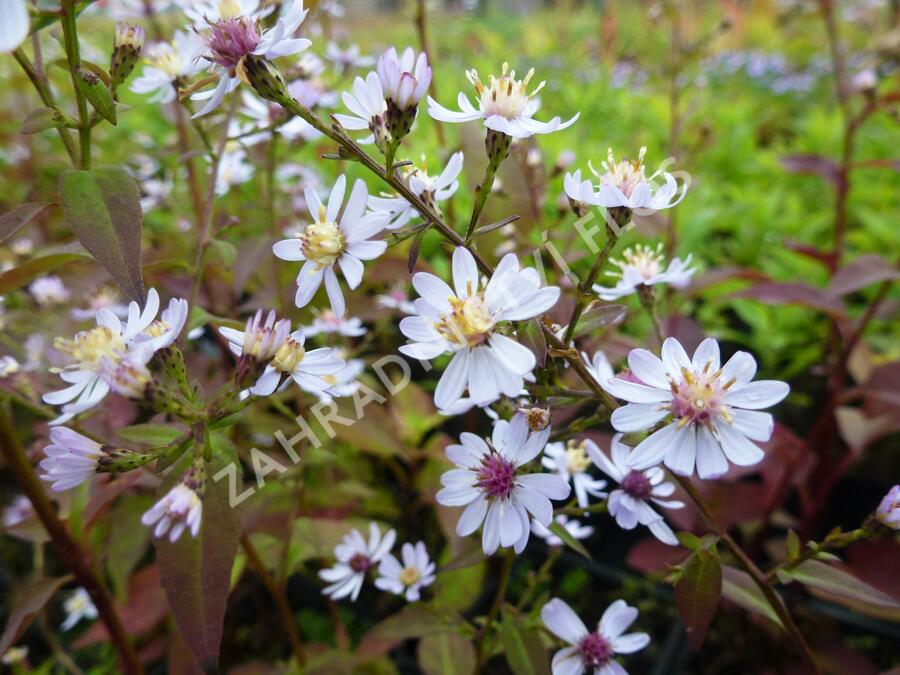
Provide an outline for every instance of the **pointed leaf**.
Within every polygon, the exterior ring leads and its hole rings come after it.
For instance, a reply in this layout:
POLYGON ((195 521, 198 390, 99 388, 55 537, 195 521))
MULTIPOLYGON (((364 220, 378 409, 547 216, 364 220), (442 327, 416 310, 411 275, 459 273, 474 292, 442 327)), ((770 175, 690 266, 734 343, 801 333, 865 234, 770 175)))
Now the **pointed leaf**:
MULTIPOLYGON (((231 572, 241 532, 241 524, 238 511, 229 505, 229 480, 216 481, 211 478, 222 466, 213 463, 207 467, 206 490, 203 501, 202 525, 197 538, 191 537, 189 532, 184 532, 177 542, 171 543, 166 539, 156 539, 157 557, 161 584, 165 592, 179 631, 200 665, 208 672, 213 672, 218 666, 218 658, 229 591, 231 572)), ((176 469, 170 476, 175 478, 163 484, 160 495, 164 494, 181 475, 176 469)))
POLYGON ((451 616, 443 616, 424 604, 416 603, 409 605, 399 612, 387 618, 372 628, 367 634, 366 638, 391 639, 406 639, 451 632, 459 626, 459 619, 451 616))
POLYGON ((711 621, 716 611, 722 590, 722 572, 718 556, 707 548, 698 548, 688 561, 683 573, 675 586, 675 597, 680 617, 692 647, 696 650, 701 646, 711 621))
POLYGON ((746 572, 727 566, 722 567, 722 595, 736 604, 749 611, 764 616, 781 627, 781 622, 774 610, 752 579, 746 572))
POLYGON ((514 675, 550 675, 546 650, 541 640, 540 633, 536 628, 530 627, 522 616, 505 611, 499 630, 500 639, 506 659, 514 675))
POLYGON ((68 263, 78 260, 86 260, 84 255, 73 253, 60 253, 33 259, 26 262, 19 266, 0 274, 0 295, 23 287, 32 280, 68 263))
POLYGON ((37 202, 23 204, 9 212, 0 216, 0 244, 4 243, 29 223, 52 204, 45 202, 37 202))
POLYGON ((790 570, 790 577, 809 587, 823 591, 829 594, 894 611, 900 617, 900 602, 879 590, 867 584, 851 574, 834 566, 815 560, 809 560, 790 570))
POLYGON ((142 216, 139 191, 136 183, 126 171, 116 166, 85 171, 67 171, 60 177, 59 190, 66 218, 75 235, 86 249, 100 262, 127 295, 142 304, 146 298, 141 273, 141 240, 142 216))
POLYGON ((572 337, 579 337, 586 334, 608 325, 620 323, 624 318, 627 312, 627 308, 623 305, 619 304, 607 304, 603 305, 594 305, 582 314, 572 337))
POLYGON ((418 645, 418 661, 423 672, 427 675, 468 675, 475 672, 476 659, 475 650, 470 640, 455 633, 444 633, 437 635, 425 636, 418 645))
POLYGON ((586 558, 590 560, 591 558, 590 554, 584 546, 576 539, 572 535, 562 524, 555 520, 553 520, 548 528, 552 532, 562 540, 564 544, 586 558))
POLYGON ((0 654, 5 653, 19 638, 29 626, 36 616, 44 607, 58 590, 71 579, 71 575, 57 578, 43 579, 25 586, 19 594, 17 600, 13 605, 5 630, 0 640, 0 654))

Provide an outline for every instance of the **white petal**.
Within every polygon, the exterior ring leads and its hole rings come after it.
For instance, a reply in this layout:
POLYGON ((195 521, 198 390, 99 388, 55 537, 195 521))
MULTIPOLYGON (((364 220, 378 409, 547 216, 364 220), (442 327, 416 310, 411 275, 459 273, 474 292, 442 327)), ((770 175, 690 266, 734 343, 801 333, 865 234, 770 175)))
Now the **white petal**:
POLYGON ((762 380, 749 383, 727 393, 725 397, 726 404, 740 408, 755 409, 767 408, 778 403, 786 397, 790 390, 789 385, 783 382, 771 380, 762 380))

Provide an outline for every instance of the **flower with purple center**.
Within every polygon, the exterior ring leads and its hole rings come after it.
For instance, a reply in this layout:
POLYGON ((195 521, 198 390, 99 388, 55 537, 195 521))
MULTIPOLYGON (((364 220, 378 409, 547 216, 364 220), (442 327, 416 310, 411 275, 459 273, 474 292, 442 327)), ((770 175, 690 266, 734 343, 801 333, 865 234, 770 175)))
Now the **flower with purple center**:
POLYGON ((334 553, 336 562, 334 566, 319 571, 319 577, 330 584, 323 589, 323 593, 336 601, 349 596, 352 602, 356 600, 365 580, 366 573, 378 565, 390 551, 396 539, 396 533, 392 528, 382 535, 376 522, 371 522, 369 528, 369 537, 368 542, 359 531, 354 529, 344 536, 341 542, 335 546, 334 553))
POLYGON ((208 101, 193 117, 206 115, 218 106, 226 94, 234 90, 242 81, 247 82, 244 66, 244 59, 252 55, 269 59, 296 54, 312 45, 308 39, 292 37, 307 15, 301 0, 295 0, 290 5, 286 5, 275 26, 267 30, 261 30, 259 18, 245 14, 237 15, 230 13, 208 21, 207 52, 204 56, 212 64, 212 70, 219 74, 219 81, 215 89, 194 94, 193 99, 208 101))
POLYGON ((675 492, 674 483, 664 481, 664 473, 660 467, 654 467, 644 472, 628 468, 628 455, 630 448, 621 442, 622 434, 618 434, 613 437, 611 444, 611 457, 607 457, 591 440, 586 441, 586 450, 589 457, 598 468, 620 485, 619 489, 612 490, 609 495, 607 504, 609 513, 620 527, 627 530, 635 528, 638 524, 645 525, 658 540, 670 545, 677 545, 678 541, 673 532, 660 514, 655 511, 651 503, 663 508, 676 509, 684 508, 682 502, 665 500, 675 492))
POLYGON ((607 495, 603 491, 607 481, 595 479, 588 471, 591 461, 587 454, 585 441, 578 442, 571 440, 566 443, 558 442, 548 444, 544 452, 542 463, 545 468, 554 472, 567 482, 571 481, 578 505, 582 507, 587 507, 589 503, 589 497, 602 498, 607 495))
POLYGON ((900 530, 900 485, 895 485, 891 489, 885 496, 879 505, 876 511, 876 518, 887 527, 896 530, 900 530))
POLYGON ((530 531, 529 515, 542 525, 548 527, 554 515, 550 499, 566 499, 571 491, 569 485, 557 475, 542 473, 526 473, 521 469, 536 457, 545 446, 550 433, 549 427, 539 432, 530 432, 525 416, 517 413, 510 421, 500 420, 495 425, 490 445, 483 439, 466 431, 460 435, 460 444, 447 446, 446 455, 458 468, 445 472, 440 479, 444 487, 436 494, 437 501, 446 506, 465 506, 456 528, 458 536, 468 536, 483 524, 482 545, 486 554, 491 555, 500 547, 512 547, 519 554, 528 542, 530 531))
POLYGON ((753 441, 768 441, 774 428, 772 415, 759 410, 779 403, 790 391, 785 382, 770 380, 750 382, 756 371, 756 362, 749 353, 738 351, 724 365, 720 365, 720 351, 717 341, 709 337, 699 345, 691 359, 677 340, 668 337, 663 344, 661 359, 644 349, 631 350, 628 359, 629 368, 640 383, 613 376, 603 385, 614 396, 629 403, 613 412, 611 422, 617 431, 628 433, 652 429, 661 421, 668 419, 668 423, 638 444, 628 459, 628 467, 643 470, 663 462, 675 473, 688 476, 696 470, 702 479, 720 476, 728 470, 729 461, 740 466, 756 465, 765 454, 753 441))
POLYGON ((645 633, 623 633, 638 618, 638 610, 622 600, 615 601, 604 612, 595 632, 589 632, 584 624, 567 603, 558 598, 552 598, 541 610, 541 619, 549 631, 570 645, 556 652, 551 663, 553 675, 579 675, 587 671, 593 671, 594 675, 627 675, 627 671, 612 658, 617 654, 632 654, 644 648, 650 643, 650 637, 645 633))

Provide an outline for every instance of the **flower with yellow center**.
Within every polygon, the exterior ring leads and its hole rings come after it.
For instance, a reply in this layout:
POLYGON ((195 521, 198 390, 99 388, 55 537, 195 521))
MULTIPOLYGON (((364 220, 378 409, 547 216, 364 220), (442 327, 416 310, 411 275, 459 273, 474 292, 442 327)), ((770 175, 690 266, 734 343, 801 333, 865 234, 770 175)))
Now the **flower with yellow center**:
POLYGON ((478 108, 474 107, 465 94, 460 94, 458 100, 462 112, 452 111, 440 105, 432 98, 428 97, 429 115, 440 121, 457 123, 483 119, 487 128, 513 138, 526 138, 536 134, 543 134, 566 128, 576 121, 578 114, 563 123, 558 116, 545 123, 534 120, 533 116, 541 105, 536 95, 546 85, 543 81, 529 93, 528 87, 534 72, 532 68, 521 81, 515 78, 515 70, 510 70, 508 64, 504 63, 499 77, 490 75, 486 86, 474 69, 467 71, 465 75, 474 87, 478 98, 478 108))
POLYGON ((114 359, 126 349, 126 344, 121 334, 115 333, 108 327, 101 325, 86 331, 81 331, 72 339, 56 338, 53 345, 56 349, 71 356, 76 363, 81 369, 94 371, 98 371, 102 359, 106 357, 114 359))
POLYGON ((587 454, 584 441, 578 442, 571 440, 567 442, 566 449, 567 462, 570 473, 580 473, 586 471, 591 463, 590 459, 587 454))
POLYGON ((565 444, 559 442, 551 443, 546 446, 542 463, 545 468, 554 472, 567 482, 571 482, 578 505, 583 508, 589 505, 591 497, 598 498, 605 497, 606 480, 596 479, 590 472, 591 461, 588 455, 585 440, 568 440, 565 444))
POLYGON ((692 257, 689 255, 683 260, 674 256, 668 266, 664 266, 664 259, 661 243, 655 249, 645 245, 637 245, 624 251, 621 260, 611 260, 612 264, 619 270, 607 272, 607 275, 618 279, 614 287, 608 287, 597 284, 592 288, 604 300, 615 300, 635 292, 642 288, 664 283, 680 289, 686 287, 696 269, 690 266, 692 257))
POLYGON ((327 219, 326 209, 324 205, 320 205, 316 222, 307 226, 306 230, 299 236, 302 251, 306 259, 314 263, 320 269, 333 266, 344 251, 346 244, 345 238, 337 224, 327 219))
POLYGON ((404 543, 401 549, 401 561, 391 554, 387 554, 382 560, 379 566, 379 575, 375 582, 376 587, 398 595, 404 595, 409 602, 419 601, 421 589, 430 585, 435 581, 435 563, 430 560, 423 541, 415 544, 404 543))
POLYGON ((210 64, 203 56, 206 49, 206 43, 203 37, 194 31, 176 30, 171 42, 162 42, 151 45, 144 51, 146 65, 141 76, 134 79, 130 86, 131 91, 141 94, 151 94, 151 102, 168 103, 175 100, 178 88, 187 82, 190 77, 207 69, 210 64))
POLYGON ((459 345, 473 347, 481 344, 486 341, 495 325, 496 321, 485 306, 483 295, 473 294, 467 297, 459 298, 453 297, 449 299, 452 311, 442 316, 434 325, 438 332, 449 342, 459 345))

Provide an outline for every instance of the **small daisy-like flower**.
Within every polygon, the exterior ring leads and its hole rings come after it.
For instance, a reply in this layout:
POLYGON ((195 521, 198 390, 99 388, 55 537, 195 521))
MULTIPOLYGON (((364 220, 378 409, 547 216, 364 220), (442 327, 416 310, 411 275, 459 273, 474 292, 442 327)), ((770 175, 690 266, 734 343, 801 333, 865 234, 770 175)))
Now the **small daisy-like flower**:
POLYGON ((47 276, 35 279, 27 288, 34 299, 39 305, 44 307, 66 303, 72 295, 58 276, 47 276))
POLYGON ((0 357, 0 379, 9 377, 20 371, 21 366, 17 360, 12 355, 4 355, 0 357))
POLYGON ((276 7, 261 0, 176 0, 186 17, 199 26, 203 25, 208 21, 216 21, 246 17, 254 19, 262 19, 269 15, 276 7))
POLYGON ((339 334, 346 337, 358 337, 364 335, 367 331, 360 318, 356 317, 351 317, 345 318, 337 316, 334 312, 326 309, 318 314, 313 320, 311 325, 303 329, 304 334, 309 337, 324 334, 339 334))
POLYGON ((578 442, 571 440, 564 444, 560 442, 547 444, 542 461, 543 466, 560 476, 564 481, 572 483, 578 505, 583 508, 589 505, 589 495, 601 499, 607 495, 603 490, 607 481, 595 479, 588 471, 591 461, 587 454, 586 447, 587 441, 578 442))
POLYGON ((247 157, 243 149, 238 149, 223 152, 220 160, 216 177, 215 192, 217 196, 223 196, 232 188, 246 183, 254 174, 254 165, 246 161, 247 157))
POLYGON ((536 363, 533 353, 527 348, 495 330, 501 322, 525 320, 542 314, 557 302, 560 291, 556 286, 542 287, 537 271, 531 268, 521 269, 515 254, 505 255, 488 282, 481 287, 476 260, 466 248, 459 247, 454 251, 452 262, 454 289, 430 273, 417 273, 413 278, 413 285, 421 296, 415 303, 417 315, 404 318, 400 323, 401 330, 411 343, 400 348, 401 353, 416 359, 431 359, 445 353, 453 353, 453 358, 438 383, 435 393, 435 404, 442 409, 449 409, 468 390, 471 399, 480 407, 494 401, 502 395, 516 397, 522 391, 525 377, 530 375, 536 363))
POLYGON ((662 516, 653 509, 650 502, 662 508, 677 509, 683 508, 683 503, 679 501, 669 501, 665 499, 674 493, 675 487, 673 483, 664 481, 664 471, 659 467, 654 467, 642 472, 628 467, 628 454, 630 449, 621 442, 622 434, 616 434, 611 441, 611 460, 591 441, 586 441, 586 449, 590 458, 599 469, 619 484, 620 488, 610 492, 607 504, 610 515, 614 517, 620 528, 628 530, 634 529, 637 524, 645 525, 658 540, 670 545, 677 545, 678 541, 670 527, 666 524, 662 516))
POLYGON ((276 313, 271 309, 263 320, 263 310, 259 309, 254 316, 249 319, 243 332, 229 327, 219 327, 219 333, 228 340, 230 350, 238 358, 237 371, 237 380, 242 384, 257 377, 273 359, 291 335, 290 319, 276 320, 276 313))
POLYGON ((584 624, 567 603, 558 598, 552 598, 541 610, 541 619, 549 631, 569 645, 555 654, 552 660, 552 675, 579 675, 586 672, 592 672, 596 675, 627 675, 626 671, 612 658, 617 654, 630 654, 641 650, 649 644, 651 638, 645 633, 622 634, 638 618, 638 610, 621 600, 617 600, 605 610, 595 632, 589 632, 584 624))
MULTIPOLYGON (((254 95, 245 89, 242 93, 242 113, 254 122, 254 126, 260 129, 259 133, 249 135, 245 134, 254 128, 238 130, 243 136, 240 142, 248 147, 270 139, 275 133, 291 141, 298 139, 315 140, 323 135, 299 116, 287 119, 287 114, 281 106, 275 105, 254 95), (273 131, 270 127, 277 125, 277 130, 273 131)), ((306 103, 296 96, 305 107, 313 107, 314 103, 306 103)), ((292 85, 288 89, 293 93, 297 88, 292 85)))
MULTIPOLYGON (((322 379, 326 381, 329 385, 327 389, 319 393, 320 400, 324 402, 330 401, 337 397, 342 397, 351 396, 359 390, 360 386, 358 379, 365 368, 365 362, 361 359, 351 359, 336 373, 322 376, 322 379)), ((335 351, 340 354, 340 350, 333 350, 335 351)))
MULTIPOLYGON (((582 540, 588 538, 594 533, 594 527, 585 525, 575 519, 570 519, 564 514, 560 514, 553 519, 560 525, 576 540, 582 540)), ((531 522, 532 533, 545 541, 548 546, 556 547, 564 545, 562 539, 548 528, 534 520, 531 522)))
POLYGON ((356 600, 364 582, 366 574, 370 569, 374 569, 390 551, 396 539, 396 533, 392 528, 382 535, 377 524, 372 522, 369 527, 369 541, 356 529, 351 530, 334 549, 335 566, 319 571, 319 576, 329 584, 322 592, 336 601, 349 596, 352 602, 356 600))
POLYGON ((610 288, 597 284, 592 287, 602 300, 611 301, 632 294, 643 286, 651 286, 659 284, 668 284, 678 289, 685 288, 696 269, 690 267, 691 258, 690 254, 684 261, 674 257, 665 268, 661 243, 655 249, 640 245, 625 249, 620 260, 612 259, 612 264, 619 268, 619 272, 607 272, 609 276, 618 277, 616 285, 610 288))
POLYGON ((0 53, 11 53, 28 37, 30 26, 28 3, 24 0, 9 0, 4 3, 3 14, 3 20, 0 24, 0 53))
POLYGON ((101 289, 89 298, 86 308, 73 308, 70 313, 73 319, 79 320, 96 319, 99 310, 104 308, 110 311, 122 320, 128 317, 128 305, 119 302, 119 294, 115 289, 106 287, 101 289))
POLYGON ((147 526, 154 526, 153 535, 158 538, 168 535, 170 542, 175 542, 187 528, 193 538, 198 535, 202 520, 202 501, 205 484, 205 470, 201 464, 197 463, 187 470, 176 485, 142 515, 141 522, 147 526))
POLYGON ((150 46, 144 52, 146 65, 140 76, 134 79, 130 86, 131 91, 140 94, 152 94, 148 100, 165 104, 175 100, 178 87, 186 84, 189 78, 208 68, 210 64, 203 56, 206 48, 206 43, 203 37, 193 31, 176 30, 171 43, 157 43, 150 46))
MULTIPOLYGON (((437 205, 453 196, 459 187, 458 178, 463 166, 463 152, 457 152, 452 155, 445 168, 436 176, 431 176, 426 172, 424 155, 421 167, 412 167, 405 173, 410 190, 434 210, 439 210, 437 205)), ((401 227, 419 213, 404 197, 380 196, 369 196, 368 205, 373 211, 389 213, 391 219, 386 229, 395 229, 401 227)))
POLYGON ((389 105, 393 104, 398 111, 404 111, 416 106, 425 94, 431 82, 432 72, 427 60, 427 56, 423 51, 417 57, 413 49, 408 47, 399 57, 395 48, 391 47, 379 57, 376 66, 376 71, 381 83, 384 95, 389 105))
POLYGON ((414 545, 410 543, 404 543, 401 550, 402 563, 391 554, 387 554, 381 561, 378 571, 379 575, 375 582, 377 588, 399 595, 404 595, 408 602, 419 601, 421 589, 434 583, 436 565, 429 558, 424 542, 419 541, 414 545))
POLYGON ((900 530, 900 485, 894 485, 885 496, 877 508, 876 515, 877 520, 893 530, 900 530))
POLYGON ((379 295, 375 298, 379 307, 387 309, 395 309, 406 314, 414 314, 416 310, 414 304, 409 299, 405 284, 397 284, 390 289, 388 293, 379 295))
MULTIPOLYGON (((187 300, 179 298, 171 298, 167 307, 161 312, 160 318, 153 321, 140 333, 135 336, 134 344, 149 346, 155 351, 164 349, 172 345, 180 334, 187 320, 189 312, 189 306, 187 300)), ((136 305, 133 305, 133 309, 129 308, 129 312, 136 310, 136 305)))
POLYGON ((640 384, 617 377, 607 381, 606 388, 613 395, 629 403, 613 412, 611 422, 616 430, 627 433, 651 429, 664 419, 671 418, 667 425, 651 434, 637 446, 628 458, 628 467, 644 470, 662 462, 678 475, 692 475, 695 467, 700 478, 714 478, 727 472, 729 461, 739 466, 749 466, 759 462, 765 453, 752 441, 768 441, 774 428, 772 415, 758 411, 776 404, 789 394, 789 386, 783 382, 771 380, 751 382, 756 370, 756 362, 750 354, 738 350, 722 367, 719 346, 715 339, 707 338, 698 346, 691 360, 679 342, 670 336, 662 345, 662 360, 643 348, 632 350, 628 358, 629 368, 640 384))
POLYGON ((479 108, 475 108, 464 93, 459 93, 458 102, 461 112, 452 111, 440 105, 432 98, 428 96, 429 115, 439 121, 457 123, 483 119, 485 127, 513 138, 526 138, 536 134, 544 134, 567 128, 578 119, 579 113, 564 123, 558 116, 546 123, 532 119, 540 104, 536 96, 546 83, 541 83, 529 93, 528 86, 535 70, 530 70, 522 80, 516 80, 514 70, 509 72, 508 65, 504 62, 500 77, 490 76, 486 87, 481 81, 475 69, 466 72, 466 76, 474 87, 478 96, 479 108))
MULTIPOLYGON (((52 405, 63 405, 63 415, 50 423, 59 424, 99 403, 112 388, 121 392, 135 390, 139 379, 149 383, 150 375, 146 367, 155 352, 174 336, 169 333, 150 336, 144 333, 153 324, 159 308, 159 296, 155 289, 150 289, 142 312, 135 301, 129 304, 127 321, 124 325, 114 313, 103 307, 97 313, 97 325, 92 329, 80 332, 71 340, 58 338, 54 344, 55 348, 71 357, 74 362, 59 371, 60 378, 72 385, 62 390, 45 394, 43 400, 52 405)), ((176 310, 170 302, 170 312, 176 310)))
POLYGON ((602 173, 589 164, 591 171, 600 184, 595 185, 589 180, 582 180, 580 169, 565 176, 564 187, 567 194, 572 200, 606 208, 646 209, 653 211, 661 210, 675 206, 684 198, 688 188, 687 182, 682 184, 680 191, 675 177, 661 168, 649 177, 645 176, 644 159, 646 148, 642 146, 637 160, 626 160, 616 161, 612 149, 608 149, 608 159, 602 162, 602 173), (659 186, 652 182, 659 176, 665 183, 659 186))
POLYGON ((51 445, 44 448, 45 459, 40 462, 40 467, 44 472, 40 477, 44 480, 52 483, 51 489, 56 492, 64 491, 80 485, 97 473, 99 460, 105 455, 104 447, 88 438, 70 429, 57 426, 50 429, 51 445))
POLYGON ((368 67, 375 63, 375 58, 368 55, 362 55, 360 46, 357 44, 351 44, 345 49, 341 49, 339 45, 333 41, 329 41, 326 45, 325 52, 325 58, 335 64, 341 72, 346 72, 353 68, 363 68, 368 67))
POLYGON ((217 19, 208 19, 209 29, 205 58, 213 64, 213 70, 219 74, 219 82, 213 91, 194 94, 193 99, 208 101, 193 117, 205 116, 219 105, 226 94, 232 91, 243 81, 248 82, 243 62, 246 57, 257 56, 269 59, 296 54, 308 48, 312 42, 304 38, 291 38, 307 15, 300 0, 294 0, 291 5, 286 5, 275 26, 263 32, 258 19, 245 14, 235 15, 229 12, 227 16, 217 19))
POLYGON ((78 588, 63 601, 63 608, 66 613, 66 617, 64 621, 60 626, 60 630, 67 631, 84 619, 91 620, 98 618, 98 612, 92 601, 90 596, 84 588, 78 588))
POLYGON ((530 433, 525 417, 518 413, 509 422, 502 420, 496 422, 489 445, 484 439, 467 432, 461 433, 460 444, 447 446, 445 454, 458 468, 445 472, 440 479, 444 487, 435 495, 438 503, 447 506, 466 506, 455 528, 459 536, 469 536, 483 524, 482 545, 485 554, 492 555, 499 546, 512 547, 519 554, 527 544, 531 530, 529 515, 542 525, 549 526, 553 516, 552 499, 566 499, 570 493, 569 485, 557 475, 542 473, 526 473, 520 470, 538 455, 546 444, 551 429, 530 433))
MULTIPOLYGON (((22 663, 26 661, 28 656, 29 650, 27 646, 21 646, 17 647, 11 647, 0 656, 0 663, 7 665, 14 665, 18 663, 22 663)), ((3 44, 2 40, 5 39, 1 31, 0 34, 0 48, 2 48, 3 44)))
POLYGON ((2 509, 2 523, 5 528, 12 528, 20 524, 35 514, 31 501, 24 495, 17 495, 9 505, 2 509))
POLYGON ((359 141, 362 145, 377 142, 381 148, 387 136, 386 117, 387 107, 380 80, 375 72, 369 72, 365 79, 358 76, 353 80, 352 91, 343 91, 341 97, 345 106, 351 111, 352 115, 342 114, 333 115, 345 129, 354 131, 363 130, 372 131, 371 135, 359 141))
POLYGON ((305 261, 297 277, 298 289, 295 298, 296 307, 304 307, 310 302, 323 281, 334 314, 341 317, 345 310, 345 303, 334 267, 339 266, 349 288, 354 289, 361 283, 363 271, 362 260, 372 260, 386 251, 387 243, 369 239, 385 228, 386 214, 364 213, 368 196, 365 182, 357 179, 342 214, 338 217, 345 196, 346 178, 341 174, 332 190, 326 208, 315 191, 307 188, 305 192, 306 202, 315 221, 295 237, 277 242, 273 247, 274 254, 284 261, 305 261))

